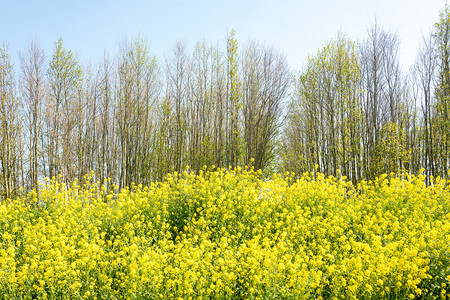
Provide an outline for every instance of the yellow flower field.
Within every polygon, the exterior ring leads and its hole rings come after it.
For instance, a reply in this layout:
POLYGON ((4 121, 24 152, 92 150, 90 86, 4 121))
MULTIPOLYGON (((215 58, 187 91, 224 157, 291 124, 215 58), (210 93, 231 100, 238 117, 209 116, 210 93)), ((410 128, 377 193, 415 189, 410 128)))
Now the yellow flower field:
POLYGON ((100 184, 87 177, 86 183, 74 183, 70 188, 53 180, 42 184, 39 195, 34 192, 19 200, 0 202, 0 298, 5 299, 446 299, 450 297, 450 193, 445 181, 437 179, 429 186, 424 185, 424 176, 389 177, 385 175, 372 182, 362 182, 355 187, 344 178, 326 178, 321 174, 305 174, 296 180, 293 174, 277 174, 265 179, 260 172, 238 168, 230 171, 220 170, 168 175, 164 182, 145 187, 138 185, 119 191, 110 181, 100 184))

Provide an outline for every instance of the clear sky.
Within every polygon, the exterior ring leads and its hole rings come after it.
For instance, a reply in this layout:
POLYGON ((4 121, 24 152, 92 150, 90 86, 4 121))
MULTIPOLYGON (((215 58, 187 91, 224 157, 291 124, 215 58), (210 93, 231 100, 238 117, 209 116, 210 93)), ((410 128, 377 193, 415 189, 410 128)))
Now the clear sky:
POLYGON ((176 41, 184 40, 191 49, 197 41, 205 39, 214 43, 223 43, 226 33, 235 28, 239 43, 243 44, 250 38, 276 47, 285 53, 292 69, 300 70, 306 61, 308 54, 313 54, 328 40, 336 36, 339 31, 347 34, 349 38, 360 39, 365 37, 369 26, 374 23, 375 15, 383 28, 398 33, 400 41, 400 62, 405 68, 414 61, 422 34, 427 34, 438 20, 440 11, 445 5, 445 0, 291 0, 171 0, 149 1, 81 0, 77 1, 21 0, 0 0, 0 42, 7 44, 14 63, 18 62, 17 55, 19 50, 23 51, 32 38, 37 38, 49 58, 52 53, 54 43, 59 37, 63 38, 65 47, 76 52, 83 63, 89 61, 96 64, 101 58, 105 50, 115 55, 119 41, 139 35, 147 38, 152 52, 161 60, 169 53, 176 41))

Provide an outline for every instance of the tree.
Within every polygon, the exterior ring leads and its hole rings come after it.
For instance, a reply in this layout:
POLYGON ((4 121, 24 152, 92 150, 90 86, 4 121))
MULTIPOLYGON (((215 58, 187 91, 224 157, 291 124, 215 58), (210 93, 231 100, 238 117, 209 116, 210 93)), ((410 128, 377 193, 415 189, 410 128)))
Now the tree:
POLYGON ((447 178, 447 172, 450 168, 450 162, 449 158, 450 152, 450 82, 450 10, 447 5, 440 14, 440 21, 435 24, 435 31, 434 35, 435 41, 435 48, 438 64, 438 76, 436 86, 436 93, 435 112, 434 125, 436 129, 436 136, 434 140, 435 154, 437 158, 435 164, 436 172, 447 178))
POLYGON ((71 51, 64 48, 61 37, 55 44, 55 48, 53 54, 48 70, 47 75, 49 83, 50 95, 46 105, 46 121, 47 125, 49 173, 51 177, 61 174, 67 182, 72 181, 75 177, 76 168, 75 161, 76 154, 74 152, 76 140, 73 135, 76 122, 75 106, 78 104, 78 88, 82 80, 82 70, 75 56, 71 51))
POLYGON ((398 120, 403 118, 398 115, 402 100, 400 95, 402 95, 400 82, 401 76, 398 64, 398 39, 396 35, 379 28, 377 21, 368 31, 368 37, 363 43, 361 48, 362 86, 364 92, 363 110, 365 119, 364 124, 365 129, 363 144, 364 153, 363 160, 363 168, 366 178, 371 178, 377 175, 376 170, 377 162, 372 160, 380 156, 375 153, 375 146, 379 143, 380 132, 383 127, 390 122, 396 123, 399 126, 398 120))
MULTIPOLYGON (((189 138, 190 142, 189 147, 189 160, 194 170, 199 170, 204 165, 213 165, 216 161, 216 155, 218 152, 215 148, 215 136, 219 131, 214 129, 217 118, 215 116, 222 108, 222 101, 221 82, 218 82, 217 74, 213 74, 220 66, 220 61, 217 55, 218 49, 211 45, 207 45, 205 41, 197 44, 196 48, 193 54, 191 79, 189 82, 190 87, 189 118, 190 122, 189 129, 190 134, 189 138)), ((218 125, 220 130, 220 124, 216 124, 218 125)))
POLYGON ((307 171, 313 171, 316 165, 322 173, 333 175, 338 175, 338 169, 355 181, 360 177, 361 155, 360 149, 361 137, 362 108, 360 104, 360 94, 359 90, 360 78, 360 68, 355 44, 340 35, 335 39, 331 41, 324 46, 315 57, 309 57, 307 67, 300 75, 296 83, 296 88, 287 117, 284 141, 284 151, 283 155, 285 168, 296 165, 295 172, 300 173, 307 171))
POLYGON ((235 167, 239 164, 242 151, 241 146, 241 141, 239 123, 239 118, 242 106, 241 87, 241 82, 239 78, 238 51, 238 44, 235 36, 235 32, 233 29, 227 37, 227 100, 227 126, 226 151, 227 157, 226 162, 227 166, 235 167))
POLYGON ((116 127, 115 118, 115 107, 116 107, 114 91, 115 77, 115 71, 108 55, 105 53, 97 74, 96 92, 99 99, 99 121, 98 134, 99 138, 98 163, 98 174, 102 183, 105 178, 110 178, 117 182, 117 161, 118 153, 116 145, 115 131, 116 127))
POLYGON ((124 42, 122 46, 118 64, 119 85, 118 96, 118 100, 116 116, 118 124, 118 134, 120 149, 120 179, 119 183, 120 187, 124 187, 134 182, 140 182, 145 184, 149 180, 152 161, 152 156, 153 150, 151 146, 153 128, 152 115, 159 92, 158 72, 159 71, 156 58, 150 55, 149 48, 147 41, 141 38, 137 38, 131 42, 124 42))
POLYGON ((398 175, 406 172, 405 165, 408 166, 411 158, 410 152, 406 149, 406 136, 403 128, 395 123, 391 122, 383 126, 380 132, 380 137, 377 141, 374 151, 376 156, 373 158, 374 164, 372 167, 374 174, 380 175, 381 174, 388 174, 392 173, 398 175))
POLYGON ((278 132, 281 124, 280 119, 282 108, 282 101, 286 95, 290 82, 290 75, 285 57, 271 48, 267 48, 252 42, 246 47, 243 55, 242 64, 242 83, 243 103, 244 137, 246 152, 245 163, 249 164, 252 158, 255 169, 265 169, 275 156, 275 149, 278 132))
POLYGON ((6 46, 0 47, 0 139, 0 162, 1 172, 0 185, 3 198, 10 198, 15 196, 18 192, 20 184, 20 177, 21 165, 22 147, 21 129, 20 106, 15 95, 15 84, 12 64, 6 46))
MULTIPOLYGON (((172 52, 172 56, 166 61, 166 101, 161 109, 164 117, 159 124, 164 128, 168 129, 169 124, 165 123, 169 120, 173 109, 174 119, 174 124, 173 141, 172 145, 173 149, 173 156, 164 157, 163 159, 172 162, 174 170, 180 172, 187 162, 187 157, 186 153, 188 129, 188 124, 187 105, 189 89, 188 80, 190 76, 190 63, 186 51, 186 44, 180 42, 174 45, 172 52)), ((167 142, 159 145, 165 145, 166 147, 172 143, 167 142)))
POLYGON ((434 137, 433 122, 434 117, 433 110, 434 105, 433 100, 433 88, 435 79, 436 65, 436 60, 434 50, 434 43, 432 33, 427 38, 423 38, 414 66, 414 77, 421 93, 421 97, 423 100, 421 104, 421 108, 423 117, 423 138, 424 142, 423 151, 423 161, 422 165, 424 166, 428 181, 430 176, 435 173, 434 137))
POLYGON ((42 107, 46 97, 45 68, 46 58, 43 50, 36 40, 32 40, 25 52, 19 54, 21 74, 20 81, 20 88, 25 107, 28 122, 29 146, 28 151, 29 155, 30 181, 30 187, 38 191, 39 156, 42 151, 39 146, 39 140, 42 134, 42 126, 43 116, 42 107))

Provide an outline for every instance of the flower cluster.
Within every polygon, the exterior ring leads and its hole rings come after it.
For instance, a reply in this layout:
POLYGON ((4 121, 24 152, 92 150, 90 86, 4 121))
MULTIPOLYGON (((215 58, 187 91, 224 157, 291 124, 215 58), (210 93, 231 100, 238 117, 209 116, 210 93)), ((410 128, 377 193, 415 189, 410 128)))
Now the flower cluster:
POLYGON ((95 183, 90 177, 82 184, 75 182, 69 187, 55 180, 45 182, 38 193, 34 192, 18 200, 0 202, 0 294, 9 299, 406 299, 447 299, 450 295, 450 193, 444 180, 435 179, 429 187, 425 185, 423 176, 406 176, 402 178, 385 175, 371 182, 362 182, 355 186, 344 178, 326 178, 321 174, 304 174, 297 180, 293 174, 275 174, 269 178, 248 168, 230 170, 217 170, 168 174, 165 181, 146 186, 134 185, 120 191, 111 182, 95 183))

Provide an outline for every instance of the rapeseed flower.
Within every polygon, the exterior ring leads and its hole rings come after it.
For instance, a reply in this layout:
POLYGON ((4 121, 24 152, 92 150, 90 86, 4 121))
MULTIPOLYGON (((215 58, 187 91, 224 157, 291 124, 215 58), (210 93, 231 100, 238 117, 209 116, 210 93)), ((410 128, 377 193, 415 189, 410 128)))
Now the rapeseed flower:
POLYGON ((56 179, 44 181, 39 190, 15 201, 0 203, 0 293, 4 298, 17 299, 153 299, 368 299, 445 298, 449 295, 450 275, 450 196, 446 180, 437 179, 427 187, 423 176, 390 177, 385 175, 371 182, 362 181, 356 186, 344 178, 326 177, 321 173, 304 174, 296 180, 295 174, 277 174, 265 179, 261 172, 247 168, 194 172, 186 168, 184 172, 169 174, 163 182, 153 183, 146 187, 139 184, 120 190, 108 181, 102 184, 92 182, 92 174, 82 183, 76 181, 68 187, 56 179))

